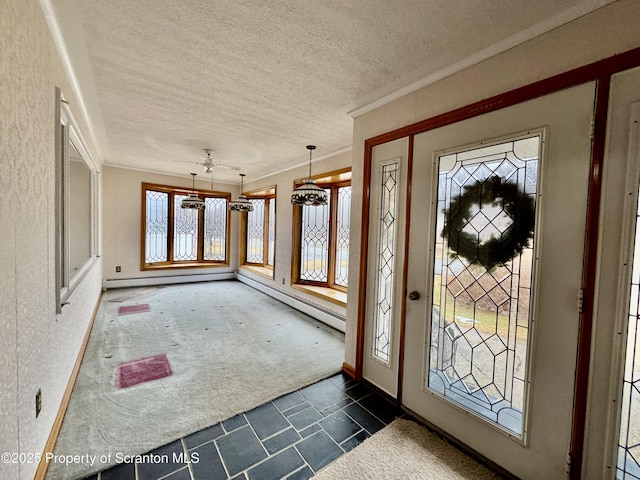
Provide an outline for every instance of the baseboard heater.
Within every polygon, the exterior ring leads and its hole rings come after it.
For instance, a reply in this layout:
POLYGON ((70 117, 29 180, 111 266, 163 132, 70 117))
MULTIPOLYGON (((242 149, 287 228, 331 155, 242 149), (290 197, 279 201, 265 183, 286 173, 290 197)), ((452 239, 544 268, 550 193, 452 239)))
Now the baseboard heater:
POLYGON ((236 280, 236 272, 226 272, 228 273, 208 274, 194 274, 178 276, 169 276, 147 277, 120 279, 103 279, 102 285, 104 290, 112 288, 139 287, 144 286, 152 286, 173 284, 186 283, 202 282, 220 280, 236 280))
POLYGON ((238 271, 237 279, 242 282, 301 312, 306 314, 319 321, 335 329, 344 333, 346 329, 345 324, 345 319, 338 315, 306 302, 300 299, 263 284, 244 275, 238 271))

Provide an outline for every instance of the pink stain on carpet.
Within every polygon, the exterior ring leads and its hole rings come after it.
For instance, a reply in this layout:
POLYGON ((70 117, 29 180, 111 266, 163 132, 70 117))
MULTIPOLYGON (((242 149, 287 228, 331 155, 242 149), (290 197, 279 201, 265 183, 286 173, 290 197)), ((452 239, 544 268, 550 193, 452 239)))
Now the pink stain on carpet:
POLYGON ((118 365, 116 369, 116 385, 118 389, 127 388, 142 383, 166 377, 172 375, 172 371, 167 358, 166 354, 161 354, 118 365))
POLYGON ((138 313, 146 312, 150 311, 150 304, 136 304, 132 305, 122 306, 118 308, 118 316, 123 315, 138 313))

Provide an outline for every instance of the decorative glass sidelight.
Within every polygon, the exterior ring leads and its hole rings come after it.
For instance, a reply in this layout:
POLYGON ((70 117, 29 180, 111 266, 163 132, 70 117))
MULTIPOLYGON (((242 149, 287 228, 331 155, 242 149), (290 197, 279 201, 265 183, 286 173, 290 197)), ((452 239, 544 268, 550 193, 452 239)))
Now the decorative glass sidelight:
POLYGON ((181 201, 189 197, 186 195, 175 195, 174 200, 174 228, 173 261, 186 261, 197 260, 198 256, 197 252, 198 238, 198 209, 185 209, 181 208, 181 201))
POLYGON ((328 282, 329 247, 330 241, 330 193, 327 189, 327 203, 323 205, 312 206, 302 205, 302 239, 300 269, 300 279, 309 281, 328 282))
POLYGON ((146 217, 145 256, 145 263, 151 264, 158 262, 165 262, 168 260, 167 247, 167 239, 169 226, 168 215, 168 210, 169 194, 162 192, 151 190, 145 190, 146 200, 146 217))
POLYGON ((381 164, 380 176, 380 196, 378 224, 376 294, 374 317, 373 357, 388 365, 391 357, 391 337, 394 308, 395 274, 395 255, 397 240, 397 221, 399 206, 399 194, 398 190, 400 166, 398 160, 391 163, 381 164))
POLYGON ((616 479, 640 479, 640 315, 639 311, 640 281, 640 203, 636 215, 636 223, 632 275, 630 289, 630 299, 628 315, 627 339, 621 408, 621 416, 616 479))
POLYGON ((262 264, 264 260, 264 237, 265 203, 265 199, 249 199, 254 207, 253 211, 247 212, 247 230, 246 234, 247 238, 246 249, 246 263, 257 263, 262 264))
POLYGON ((335 263, 336 261, 335 271, 335 284, 348 288, 348 265, 349 257, 350 225, 351 186, 345 186, 337 188, 337 200, 336 242, 335 263))
POLYGON ((228 211, 228 203, 226 198, 205 197, 204 224, 204 248, 203 259, 211 261, 225 261, 226 257, 226 238, 228 211))
POLYGON ((275 198, 271 198, 269 202, 268 211, 268 236, 267 243, 268 241, 267 256, 267 265, 274 266, 275 248, 275 214, 276 202, 275 198))
POLYGON ((536 135, 478 148, 440 155, 437 159, 438 176, 433 275, 433 294, 429 364, 428 389, 441 395, 450 401, 517 436, 523 436, 523 417, 525 402, 532 287, 535 215, 541 137, 536 135))

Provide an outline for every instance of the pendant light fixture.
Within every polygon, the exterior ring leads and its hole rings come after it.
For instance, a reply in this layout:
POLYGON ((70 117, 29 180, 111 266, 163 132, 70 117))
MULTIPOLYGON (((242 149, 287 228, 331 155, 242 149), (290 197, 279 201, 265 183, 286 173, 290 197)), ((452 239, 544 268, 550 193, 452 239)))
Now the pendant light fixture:
POLYGON ((292 192, 291 199, 291 203, 295 205, 300 205, 315 206, 326 205, 328 200, 327 192, 316 185, 316 181, 311 178, 311 163, 312 151, 317 147, 313 145, 309 145, 306 147, 309 151, 309 175, 302 185, 297 188, 292 192))
POLYGON ((241 178, 241 184, 240 193, 237 200, 234 200, 229 203, 229 208, 231 211, 248 212, 253 211, 254 207, 253 203, 248 200, 246 196, 242 194, 243 188, 243 178, 246 174, 239 174, 241 178))
POLYGON ((195 179, 196 173, 191 173, 192 177, 192 191, 187 198, 183 199, 181 203, 181 208, 186 209, 194 209, 205 210, 205 204, 204 200, 199 197, 195 192, 195 179))

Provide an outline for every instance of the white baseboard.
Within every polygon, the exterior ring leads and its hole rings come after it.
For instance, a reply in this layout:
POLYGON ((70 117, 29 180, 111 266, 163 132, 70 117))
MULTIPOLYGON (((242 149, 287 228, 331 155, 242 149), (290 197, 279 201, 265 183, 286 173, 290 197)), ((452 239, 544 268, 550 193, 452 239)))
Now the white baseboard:
POLYGON ((219 280, 232 280, 236 279, 236 272, 226 272, 228 273, 208 274, 197 274, 177 276, 144 277, 140 278, 118 279, 103 279, 102 285, 104 289, 130 287, 151 286, 173 284, 201 282, 219 280))
POLYGON ((323 323, 339 331, 345 333, 346 328, 346 324, 344 319, 337 315, 305 302, 292 296, 254 280, 238 272, 237 277, 238 280, 268 295, 297 310, 302 312, 323 323))

